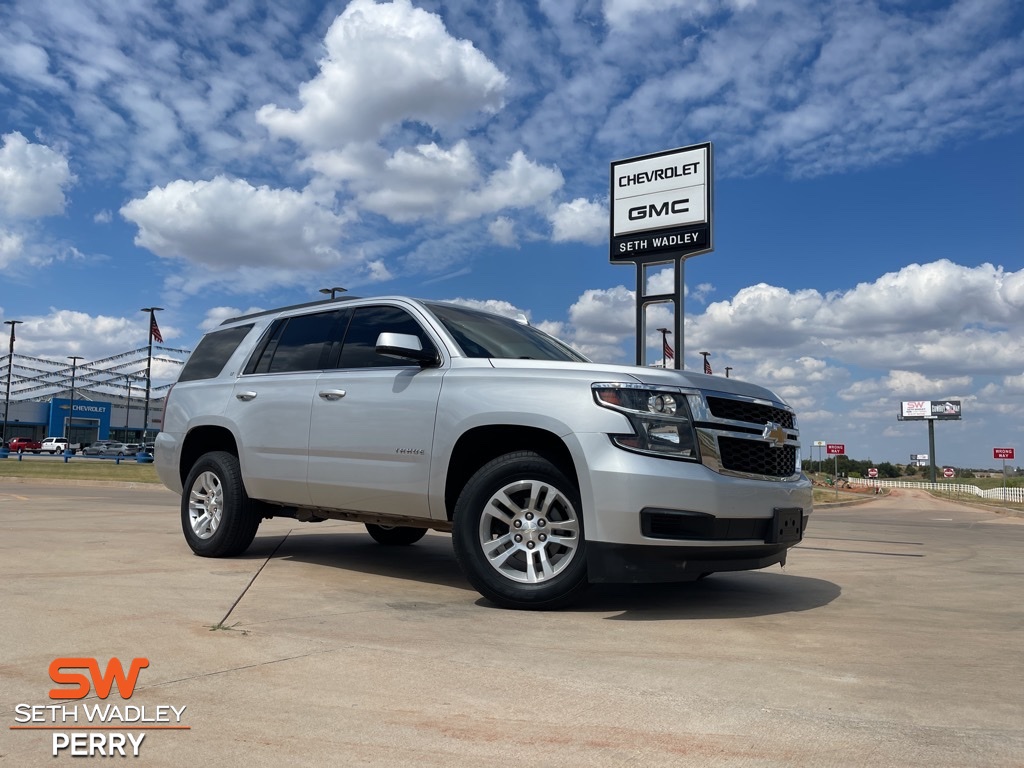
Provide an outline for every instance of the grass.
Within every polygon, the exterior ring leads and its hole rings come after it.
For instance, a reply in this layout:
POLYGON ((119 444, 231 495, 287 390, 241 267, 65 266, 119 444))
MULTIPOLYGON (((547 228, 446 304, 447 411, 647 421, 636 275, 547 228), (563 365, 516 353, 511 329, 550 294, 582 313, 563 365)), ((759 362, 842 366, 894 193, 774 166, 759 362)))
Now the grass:
POLYGON ((25 456, 19 461, 16 454, 12 454, 6 459, 0 459, 0 477, 19 477, 43 480, 95 480, 158 484, 159 480, 152 464, 138 464, 134 459, 122 460, 119 465, 113 460, 85 460, 79 457, 71 457, 67 463, 58 458, 34 456, 25 456))

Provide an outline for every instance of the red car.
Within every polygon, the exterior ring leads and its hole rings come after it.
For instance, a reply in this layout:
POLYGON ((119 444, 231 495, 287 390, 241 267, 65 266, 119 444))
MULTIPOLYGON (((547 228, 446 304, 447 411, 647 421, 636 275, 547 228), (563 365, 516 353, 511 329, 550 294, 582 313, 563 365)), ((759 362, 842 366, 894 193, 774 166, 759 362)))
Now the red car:
POLYGON ((39 441, 24 437, 14 437, 8 442, 8 447, 11 452, 31 452, 37 454, 41 453, 42 445, 39 441))

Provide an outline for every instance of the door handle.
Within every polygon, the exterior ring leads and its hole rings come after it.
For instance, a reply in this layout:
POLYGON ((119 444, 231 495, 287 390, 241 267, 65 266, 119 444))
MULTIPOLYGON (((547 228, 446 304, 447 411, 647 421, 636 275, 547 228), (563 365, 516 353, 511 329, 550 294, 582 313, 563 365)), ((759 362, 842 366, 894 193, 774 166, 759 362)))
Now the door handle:
POLYGON ((346 394, 346 390, 335 389, 331 390, 324 390, 319 393, 319 398, 330 401, 335 401, 343 398, 346 394))
POLYGON ((242 392, 236 393, 236 398, 242 401, 251 401, 257 397, 257 393, 253 391, 242 392))

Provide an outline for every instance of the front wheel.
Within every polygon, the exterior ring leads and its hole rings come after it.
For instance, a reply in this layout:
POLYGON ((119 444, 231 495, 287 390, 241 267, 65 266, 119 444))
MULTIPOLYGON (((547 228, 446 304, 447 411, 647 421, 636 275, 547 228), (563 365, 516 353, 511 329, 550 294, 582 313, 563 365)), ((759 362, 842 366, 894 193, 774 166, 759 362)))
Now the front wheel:
POLYGON ((233 453, 214 451, 202 455, 191 469, 186 480, 181 500, 181 522, 186 541, 195 554, 206 557, 226 557, 242 554, 253 541, 261 518, 254 509, 245 491, 238 459, 233 453))
POLYGON ((388 526, 366 523, 365 527, 370 536, 380 544, 390 546, 404 546, 416 543, 426 535, 428 529, 424 528, 401 526, 388 526))
POLYGON ((462 490, 455 508, 453 526, 453 544, 457 559, 468 580, 486 598, 503 607, 519 609, 551 609, 567 604, 587 587, 585 541, 579 492, 575 484, 550 462, 532 451, 519 451, 496 458, 477 471, 462 490))

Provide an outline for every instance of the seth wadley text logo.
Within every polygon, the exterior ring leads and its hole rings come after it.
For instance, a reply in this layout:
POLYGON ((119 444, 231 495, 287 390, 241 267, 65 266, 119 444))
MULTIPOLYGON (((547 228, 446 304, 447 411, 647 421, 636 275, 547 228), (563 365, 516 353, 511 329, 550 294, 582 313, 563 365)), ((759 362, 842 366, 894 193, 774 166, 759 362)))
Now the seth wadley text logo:
POLYGON ((50 679, 59 686, 48 691, 50 700, 78 703, 58 703, 43 705, 19 704, 15 705, 15 723, 10 730, 52 730, 52 755, 56 757, 64 753, 77 757, 139 756, 142 744, 149 730, 189 730, 190 726, 181 723, 186 706, 161 705, 151 706, 105 702, 115 687, 121 699, 127 702, 133 694, 141 671, 149 667, 149 659, 142 657, 133 658, 126 671, 119 658, 111 658, 103 671, 97 659, 86 657, 63 657, 52 660, 48 670, 50 679), (94 704, 79 702, 92 692, 104 702, 94 704))

